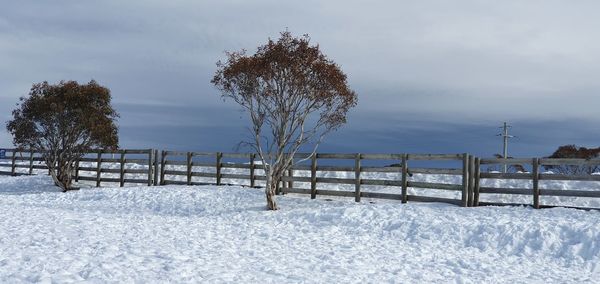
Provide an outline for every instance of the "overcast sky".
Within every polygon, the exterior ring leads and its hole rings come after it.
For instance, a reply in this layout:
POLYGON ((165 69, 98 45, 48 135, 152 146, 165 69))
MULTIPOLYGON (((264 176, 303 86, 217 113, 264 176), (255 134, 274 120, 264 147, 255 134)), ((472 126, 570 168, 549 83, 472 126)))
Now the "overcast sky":
MULTIPOLYGON (((286 28, 296 35, 309 34, 313 42, 319 44, 323 52, 340 65, 359 96, 359 105, 351 111, 348 124, 330 137, 323 148, 337 152, 468 152, 487 156, 500 151, 501 141, 495 136, 502 121, 509 120, 517 137, 511 145, 514 154, 524 156, 547 155, 559 145, 599 146, 600 66, 599 1, 242 1, 3 1, 0 11, 0 109, 3 121, 7 120, 19 97, 27 94, 32 82, 74 80, 85 82, 94 79, 111 89, 115 107, 120 113, 120 134, 122 147, 231 151, 244 136, 245 116, 233 102, 223 102, 210 82, 217 61, 224 58, 224 52, 245 49, 251 52, 286 28)), ((11 146, 11 138, 2 127, 0 145, 11 146)))

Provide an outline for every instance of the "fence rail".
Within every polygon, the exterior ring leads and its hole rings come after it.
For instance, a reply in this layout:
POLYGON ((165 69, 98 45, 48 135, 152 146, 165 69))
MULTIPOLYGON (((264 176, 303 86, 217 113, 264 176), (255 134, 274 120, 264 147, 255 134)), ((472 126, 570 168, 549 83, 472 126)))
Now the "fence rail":
MULTIPOLYGON (((547 204, 541 204, 540 198, 546 196, 600 198, 600 188, 589 190, 569 190, 540 187, 540 181, 600 181, 600 175, 574 175, 542 173, 540 167, 566 165, 589 166, 600 165, 600 160, 531 158, 506 159, 498 158, 481 158, 466 154, 373 154, 297 153, 294 158, 307 160, 289 169, 278 186, 281 194, 291 193, 311 195, 312 200, 318 196, 334 196, 353 197, 358 203, 363 198, 376 198, 398 200, 402 202, 444 202, 466 207, 485 205, 530 205, 536 208, 553 207, 547 204), (519 203, 481 202, 481 198, 492 194, 500 194, 530 197, 531 202, 519 203), (523 165, 531 168, 531 172, 507 173, 481 171, 484 165, 523 165), (531 180, 531 186, 526 188, 481 186, 486 180, 531 180), (411 179, 412 174, 433 175, 449 175, 460 177, 455 184, 449 183, 420 181, 411 179), (454 161, 460 165, 446 168, 412 166, 415 161, 454 161), (421 195, 421 189, 456 193, 455 198, 421 195), (375 192, 369 189, 374 186, 396 188, 397 192, 375 192), (327 165, 328 160, 341 161, 343 165, 327 165), (346 176, 327 176, 332 173, 341 173, 346 176), (327 187, 331 185, 341 185, 334 190, 327 187), (380 163, 373 166, 372 162, 380 163)), ((165 185, 171 184, 182 185, 234 184, 255 187, 263 185, 267 178, 264 169, 256 154, 244 153, 163 151, 151 149, 122 149, 114 151, 93 150, 77 161, 74 176, 75 181, 90 181, 100 186, 104 183, 132 184, 165 185)), ((4 156, 0 157, 0 175, 29 175, 48 169, 39 152, 15 149, 4 149, 4 156)))

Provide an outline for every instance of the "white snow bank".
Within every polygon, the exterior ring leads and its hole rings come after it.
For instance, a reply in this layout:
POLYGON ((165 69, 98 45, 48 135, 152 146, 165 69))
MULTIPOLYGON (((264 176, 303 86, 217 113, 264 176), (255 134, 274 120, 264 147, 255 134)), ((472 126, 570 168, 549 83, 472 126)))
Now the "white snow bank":
POLYGON ((235 187, 200 186, 196 187, 176 186, 87 189, 66 193, 56 192, 47 176, 31 177, 0 177, 0 283, 29 282, 236 282, 240 283, 304 282, 311 283, 404 282, 411 283, 434 282, 476 283, 505 282, 542 282, 567 283, 596 282, 600 276, 600 212, 557 208, 541 210, 518 207, 493 207, 461 208, 450 205, 388 202, 356 203, 350 199, 312 200, 303 195, 287 195, 279 198, 281 210, 277 212, 266 211, 263 190, 235 187))

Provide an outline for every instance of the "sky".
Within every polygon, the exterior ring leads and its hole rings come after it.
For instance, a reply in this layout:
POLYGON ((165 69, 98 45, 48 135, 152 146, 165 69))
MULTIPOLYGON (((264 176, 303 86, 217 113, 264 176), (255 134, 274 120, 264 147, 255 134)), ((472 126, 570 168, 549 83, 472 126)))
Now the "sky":
MULTIPOLYGON (((502 150, 499 126, 505 121, 512 125, 509 155, 523 157, 550 155, 559 145, 572 144, 589 147, 599 147, 598 107, 600 103, 600 40, 598 36, 600 1, 466 1, 240 1, 1 1, 0 20, 0 120, 8 121, 19 97, 27 95, 32 84, 44 81, 76 80, 83 84, 93 79, 111 90, 114 106, 119 113, 120 143, 122 148, 151 148, 200 151, 235 151, 238 143, 246 137, 247 116, 233 101, 224 101, 210 81, 216 70, 216 62, 225 58, 225 52, 246 49, 250 54, 270 38, 275 39, 286 29, 296 35, 308 34, 313 42, 348 75, 348 84, 358 94, 359 104, 350 111, 347 124, 326 138, 320 149, 327 152, 464 153, 489 156, 502 150)), ((0 130, 0 147, 11 147, 11 137, 2 126, 0 130)))

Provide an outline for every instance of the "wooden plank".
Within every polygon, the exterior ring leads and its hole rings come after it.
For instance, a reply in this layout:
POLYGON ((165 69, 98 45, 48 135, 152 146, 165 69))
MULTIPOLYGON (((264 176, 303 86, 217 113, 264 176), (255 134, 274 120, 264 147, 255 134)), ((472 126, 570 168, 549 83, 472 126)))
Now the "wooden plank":
POLYGON ((512 158, 507 159, 501 158, 481 158, 480 160, 480 164, 499 164, 503 165, 505 164, 509 165, 522 164, 530 164, 532 160, 532 158, 512 158))
POLYGON ((124 183, 128 183, 143 184, 147 184, 147 179, 126 179, 128 178, 124 179, 124 183))
POLYGON ((148 159, 125 159, 125 163, 143 164, 147 164, 148 163, 148 159))
POLYGON ((153 162, 154 152, 156 152, 152 149, 149 149, 148 153, 148 157, 147 166, 148 166, 147 173, 147 184, 148 186, 152 186, 153 184, 153 162))
POLYGON ((101 159, 101 162, 104 163, 120 163, 121 161, 120 159, 114 158, 105 158, 101 159))
POLYGON ((402 195, 400 194, 379 193, 373 192, 361 192, 361 196, 367 198, 387 199, 392 200, 402 200, 402 195))
POLYGON ((287 187, 289 188, 293 188, 294 186, 293 181, 294 183, 294 171, 292 169, 288 169, 288 177, 292 179, 288 181, 288 183, 287 187))
POLYGON ((407 170, 412 174, 436 174, 457 175, 461 175, 462 173, 462 169, 455 169, 435 168, 411 168, 407 170))
MULTIPOLYGON (((187 165, 187 161, 177 161, 169 160, 165 160, 165 165, 178 165, 183 166, 187 165)), ((211 164, 211 166, 215 166, 213 165, 211 164)))
POLYGON ((297 188, 289 187, 285 189, 285 192, 288 193, 307 194, 310 194, 311 192, 310 188, 297 188))
POLYGON ((408 199, 407 191, 408 185, 408 167, 407 163, 408 159, 408 155, 403 153, 401 163, 402 170, 402 174, 401 187, 402 187, 401 191, 402 199, 402 203, 407 203, 408 199))
POLYGON ((361 157, 362 159, 377 160, 399 160, 402 158, 403 154, 362 154, 361 157))
POLYGON ((124 186, 125 170, 125 152, 121 152, 120 161, 120 187, 122 187, 124 186))
POLYGON ((221 185, 221 167, 222 153, 218 152, 216 155, 216 179, 217 185, 221 185))
POLYGON ((462 206, 464 204, 461 200, 444 198, 435 197, 423 196, 412 195, 408 195, 408 201, 421 202, 433 202, 446 203, 453 204, 458 206, 462 206))
POLYGON ((317 182, 322 183, 344 184, 355 184, 355 180, 354 179, 340 178, 317 178, 317 182))
POLYGON ((215 173, 199 172, 192 172, 191 175, 195 177, 201 177, 216 178, 217 176, 217 174, 215 173))
POLYGON ((542 165, 584 165, 589 166, 600 165, 600 159, 583 159, 553 158, 543 158, 539 160, 541 166, 542 165))
POLYGON ((103 182, 107 182, 120 183, 121 181, 121 179, 119 178, 101 178, 102 183, 103 182))
POLYGON ((428 161, 435 160, 460 160, 464 157, 460 154, 408 154, 407 159, 410 160, 430 160, 428 161))
POLYGON ((473 205, 475 206, 479 206, 479 202, 480 184, 480 173, 481 175, 480 168, 480 158, 475 158, 475 167, 474 194, 474 198, 473 205))
POLYGON ((343 191, 329 190, 325 190, 317 189, 317 194, 322 195, 333 196, 350 197, 354 197, 355 193, 356 192, 350 191, 343 191))
POLYGON ((468 168, 468 177, 469 175, 468 182, 468 199, 467 204, 468 208, 473 206, 473 198, 474 178, 474 166, 475 168, 474 161, 474 157, 471 155, 469 155, 468 162, 469 167, 468 168))
POLYGON ((101 168, 100 171, 104 173, 116 173, 120 174, 121 173, 121 169, 120 168, 118 169, 105 168, 101 168))
MULTIPOLYGON (((143 174, 148 173, 148 170, 146 169, 127 169, 127 167, 124 171, 125 174, 143 174)), ((145 180, 148 182, 148 179, 145 180)))
POLYGON ((600 181, 600 175, 576 175, 554 174, 545 174, 541 173, 543 174, 539 174, 539 180, 558 180, 577 181, 600 181))
POLYGON ((190 185, 191 185, 192 179, 192 174, 191 176, 193 164, 192 160, 192 156, 193 156, 191 152, 188 152, 186 157, 187 161, 186 160, 187 172, 186 174, 187 178, 187 184, 190 185))
POLYGON ((222 179, 223 178, 230 179, 241 179, 245 180, 250 178, 250 176, 249 175, 241 174, 221 174, 222 179))
MULTIPOLYGON (((45 165, 33 165, 33 167, 32 165, 33 169, 47 169, 49 168, 45 165)), ((95 172, 95 169, 94 170, 95 172)))
POLYGON ((252 154, 250 158, 250 185, 251 187, 255 187, 255 164, 256 154, 252 154))
POLYGON ((165 185, 165 177, 166 159, 167 155, 166 151, 162 151, 161 154, 160 178, 160 185, 165 185))
POLYGON ((155 148, 153 157, 154 167, 153 172, 154 176, 153 181, 153 185, 156 186, 159 184, 159 172, 158 153, 158 149, 157 151, 155 148))
POLYGON ((282 177, 282 180, 288 182, 311 182, 311 177, 305 177, 295 176, 291 177, 287 176, 289 177, 282 177))
POLYGON ((528 204, 516 203, 505 203, 487 202, 480 202, 480 205, 483 206, 518 206, 527 207, 532 206, 528 204))
POLYGON ((228 168, 245 169, 250 169, 251 166, 249 164, 229 163, 224 163, 220 166, 223 168, 228 168))
POLYGON ((96 177, 92 176, 79 176, 79 180, 88 181, 96 181, 96 177))
POLYGON ((101 185, 101 174, 102 152, 99 151, 97 154, 96 165, 97 166, 96 169, 97 174, 96 179, 96 187, 100 187, 101 185))
POLYGON ((214 183, 202 182, 192 182, 192 185, 195 186, 211 185, 215 185, 214 183))
POLYGON ((363 167, 365 166, 361 167, 361 172, 368 172, 387 173, 401 173, 402 169, 401 167, 363 167))
POLYGON ((464 154, 463 155, 463 162, 462 187, 462 192, 461 199, 462 203, 461 206, 463 207, 467 207, 468 205, 468 197, 467 199, 468 191, 468 177, 469 179, 468 172, 468 159, 469 155, 466 153, 464 154))
POLYGON ((164 180, 163 183, 163 185, 187 185, 187 181, 176 181, 168 180, 164 180))
POLYGON ((234 158, 245 159, 250 157, 250 154, 248 153, 222 153, 222 157, 225 158, 234 158))
POLYGON ((361 175, 360 177, 361 171, 361 154, 357 153, 355 159, 355 202, 360 202, 361 196, 361 175))
POLYGON ((565 190, 545 189, 541 189, 540 191, 540 195, 545 196, 555 196, 576 197, 600 197, 600 190, 565 190))
POLYGON ((353 159, 355 158, 354 154, 345 154, 337 153, 339 154, 329 153, 320 153, 316 154, 318 159, 353 159))
POLYGON ((127 149, 122 151, 124 152, 122 153, 129 154, 148 154, 152 152, 152 150, 150 149, 127 149))
POLYGON ((166 170, 162 173, 165 175, 176 175, 187 176, 187 171, 173 170, 166 170))
POLYGON ((97 162, 97 158, 89 158, 83 157, 78 161, 83 162, 97 162))
POLYGON ((356 170, 352 167, 348 167, 334 166, 318 166, 317 169, 317 171, 340 171, 349 172, 353 172, 356 170))
POLYGON ((200 157, 205 157, 216 156, 217 153, 215 152, 192 152, 193 156, 200 157))
POLYGON ((187 156, 187 153, 189 152, 181 151, 163 151, 164 153, 164 155, 173 156, 187 156))
POLYGON ((389 186, 402 186, 403 184, 403 182, 398 180, 389 180, 371 179, 362 179, 360 184, 369 185, 389 186))
POLYGON ((530 173, 481 173, 479 178, 492 179, 512 179, 531 180, 534 176, 530 173))
POLYGON ((311 156, 311 199, 315 199, 316 197, 317 192, 316 189, 317 179, 316 175, 317 167, 317 154, 311 156))
POLYGON ((480 193, 486 193, 501 194, 505 194, 526 195, 530 195, 532 194, 532 190, 527 188, 505 188, 485 187, 480 187, 480 193))
POLYGON ((12 165, 11 169, 11 173, 14 177, 15 176, 16 170, 16 151, 13 151, 12 154, 11 165, 12 165))
POLYGON ((465 187, 466 186, 462 185, 452 184, 439 183, 417 182, 413 182, 409 181, 408 183, 408 187, 414 188, 433 189, 444 190, 463 191, 464 193, 465 187))
POLYGON ((537 158, 533 158, 532 163, 532 174, 533 178, 532 182, 533 198, 533 207, 537 209, 539 209, 539 197, 540 193, 539 188, 539 159, 537 158))

